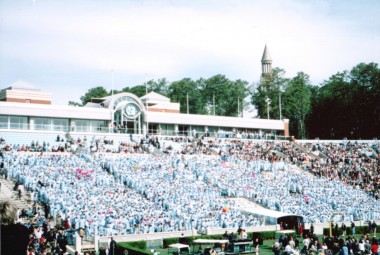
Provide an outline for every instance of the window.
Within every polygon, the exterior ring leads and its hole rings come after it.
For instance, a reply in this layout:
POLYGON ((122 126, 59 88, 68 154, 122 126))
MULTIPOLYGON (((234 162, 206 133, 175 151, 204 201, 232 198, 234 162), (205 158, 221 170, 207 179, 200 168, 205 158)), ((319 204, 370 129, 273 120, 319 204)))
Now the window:
POLYGON ((107 122, 106 121, 94 120, 92 122, 91 120, 90 126, 91 124, 90 128, 91 132, 99 132, 104 129, 106 129, 107 125, 107 122))
POLYGON ((52 127, 54 131, 64 131, 64 132, 68 131, 68 119, 52 119, 52 123, 53 127, 52 127))
POLYGON ((75 131, 80 132, 89 132, 90 130, 90 121, 88 120, 76 120, 75 123, 75 131))
POLYGON ((214 134, 218 132, 219 128, 219 127, 212 126, 208 126, 207 131, 208 129, 209 134, 213 134, 211 135, 214 136, 214 134))
POLYGON ((174 131, 175 129, 174 124, 160 124, 160 127, 161 135, 175 135, 175 131, 174 131))
POLYGON ((188 135, 189 131, 189 126, 187 125, 179 125, 178 128, 178 135, 183 136, 188 136, 189 134, 188 135))
POLYGON ((81 132, 100 132, 103 130, 108 131, 106 127, 107 127, 107 123, 106 121, 94 120, 73 120, 72 123, 72 131, 81 132))
POLYGON ((34 121, 34 129, 37 130, 51 130, 51 119, 47 118, 35 118, 34 121))
POLYGON ((10 117, 6 116, 0 116, 0 129, 8 129, 8 118, 10 117))
POLYGON ((17 116, 11 116, 10 119, 10 128, 13 129, 24 129, 24 130, 28 129, 28 119, 27 117, 17 116))

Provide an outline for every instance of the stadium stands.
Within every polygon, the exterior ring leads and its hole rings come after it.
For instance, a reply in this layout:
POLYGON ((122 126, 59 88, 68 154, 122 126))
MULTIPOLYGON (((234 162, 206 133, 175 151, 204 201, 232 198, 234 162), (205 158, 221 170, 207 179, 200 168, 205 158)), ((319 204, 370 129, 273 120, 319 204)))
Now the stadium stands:
POLYGON ((43 137, 30 135, 24 140, 27 144, 32 141, 36 141, 40 144, 52 142, 53 146, 70 141, 76 145, 86 149, 75 154, 24 154, 16 150, 21 146, 11 147, 7 139, 16 139, 9 136, 3 137, 2 148, 12 148, 3 154, 5 175, 10 179, 20 182, 29 190, 35 191, 35 199, 48 206, 50 214, 55 217, 59 215, 70 222, 71 227, 84 228, 87 236, 101 235, 106 236, 146 233, 196 230, 203 231, 208 228, 229 228, 260 226, 264 222, 251 214, 240 211, 228 197, 246 197, 269 209, 303 216, 304 222, 327 222, 332 213, 338 211, 343 213, 346 220, 371 220, 380 219, 380 208, 378 198, 379 159, 376 149, 380 146, 375 141, 362 143, 348 142, 335 144, 307 143, 298 145, 288 141, 242 140, 238 139, 166 137, 99 137, 80 134, 62 139, 52 135, 43 137), (327 157, 314 157, 310 155, 317 149, 327 157), (227 192, 227 197, 222 196, 222 191, 227 192), (357 177, 354 183, 353 172, 357 177), (216 153, 209 155, 211 149, 216 153))

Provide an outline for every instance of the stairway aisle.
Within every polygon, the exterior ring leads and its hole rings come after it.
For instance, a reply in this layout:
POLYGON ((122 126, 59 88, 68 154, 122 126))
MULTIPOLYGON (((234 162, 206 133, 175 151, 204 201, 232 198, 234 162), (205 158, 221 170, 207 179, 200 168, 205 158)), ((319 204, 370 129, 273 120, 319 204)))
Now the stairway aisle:
POLYGON ((0 201, 10 200, 14 202, 19 209, 27 209, 31 208, 31 203, 30 205, 28 194, 23 194, 20 200, 18 197, 18 192, 13 190, 14 184, 15 183, 9 180, 1 179, 0 180, 1 185, 0 196, 0 201))

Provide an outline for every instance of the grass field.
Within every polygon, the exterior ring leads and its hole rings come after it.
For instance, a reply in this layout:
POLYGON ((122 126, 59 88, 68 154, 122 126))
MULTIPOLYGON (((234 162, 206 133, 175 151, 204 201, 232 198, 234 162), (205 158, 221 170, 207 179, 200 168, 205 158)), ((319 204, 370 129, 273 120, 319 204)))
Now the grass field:
MULTIPOLYGON (((263 243, 263 245, 260 245, 260 255, 273 255, 274 253, 272 250, 272 246, 274 242, 274 240, 264 240, 263 243)), ((170 249, 160 249, 156 250, 161 254, 159 255, 172 255, 169 250, 170 249)), ((297 239, 298 239, 300 244, 300 248, 302 248, 302 238, 298 237, 297 239)), ((355 237, 359 238, 363 235, 359 234, 358 234, 353 237, 355 237)), ((320 240, 324 237, 322 236, 318 236, 319 240, 320 240)), ((253 253, 255 253, 254 248, 253 249, 253 253)), ((190 247, 191 250, 194 247, 190 247)), ((344 238, 348 237, 346 236, 347 237, 342 237, 344 238)))
MULTIPOLYGON (((274 240, 264 240, 263 243, 263 245, 260 245, 260 255, 273 255, 272 247, 274 240)), ((158 251, 160 255, 172 255, 171 251, 173 250, 165 249, 157 249, 157 253, 158 251)), ((253 248, 253 254, 255 251, 254 246, 253 248)), ((190 247, 190 248, 192 252, 193 247, 190 247)))

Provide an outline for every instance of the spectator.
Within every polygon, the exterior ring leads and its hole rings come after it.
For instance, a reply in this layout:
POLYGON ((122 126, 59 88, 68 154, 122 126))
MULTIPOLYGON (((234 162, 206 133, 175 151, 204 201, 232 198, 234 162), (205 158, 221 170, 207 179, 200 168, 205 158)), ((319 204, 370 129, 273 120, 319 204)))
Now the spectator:
POLYGON ((112 236, 110 242, 109 248, 110 246, 109 254, 112 255, 116 255, 116 242, 113 238, 112 236))
POLYGON ((276 241, 275 241, 272 246, 272 250, 274 253, 274 255, 280 255, 280 250, 281 252, 280 247, 280 243, 276 241))
POLYGON ((3 255, 7 255, 26 254, 29 241, 29 231, 24 225, 20 223, 16 223, 18 215, 16 205, 9 201, 0 201, 1 229, 1 248, 0 253, 3 255))
POLYGON ((374 237, 376 237, 377 225, 375 221, 373 221, 372 224, 371 224, 374 237))
POLYGON ((356 233, 355 231, 355 227, 356 227, 354 222, 352 220, 351 223, 351 233, 354 237, 356 233))

